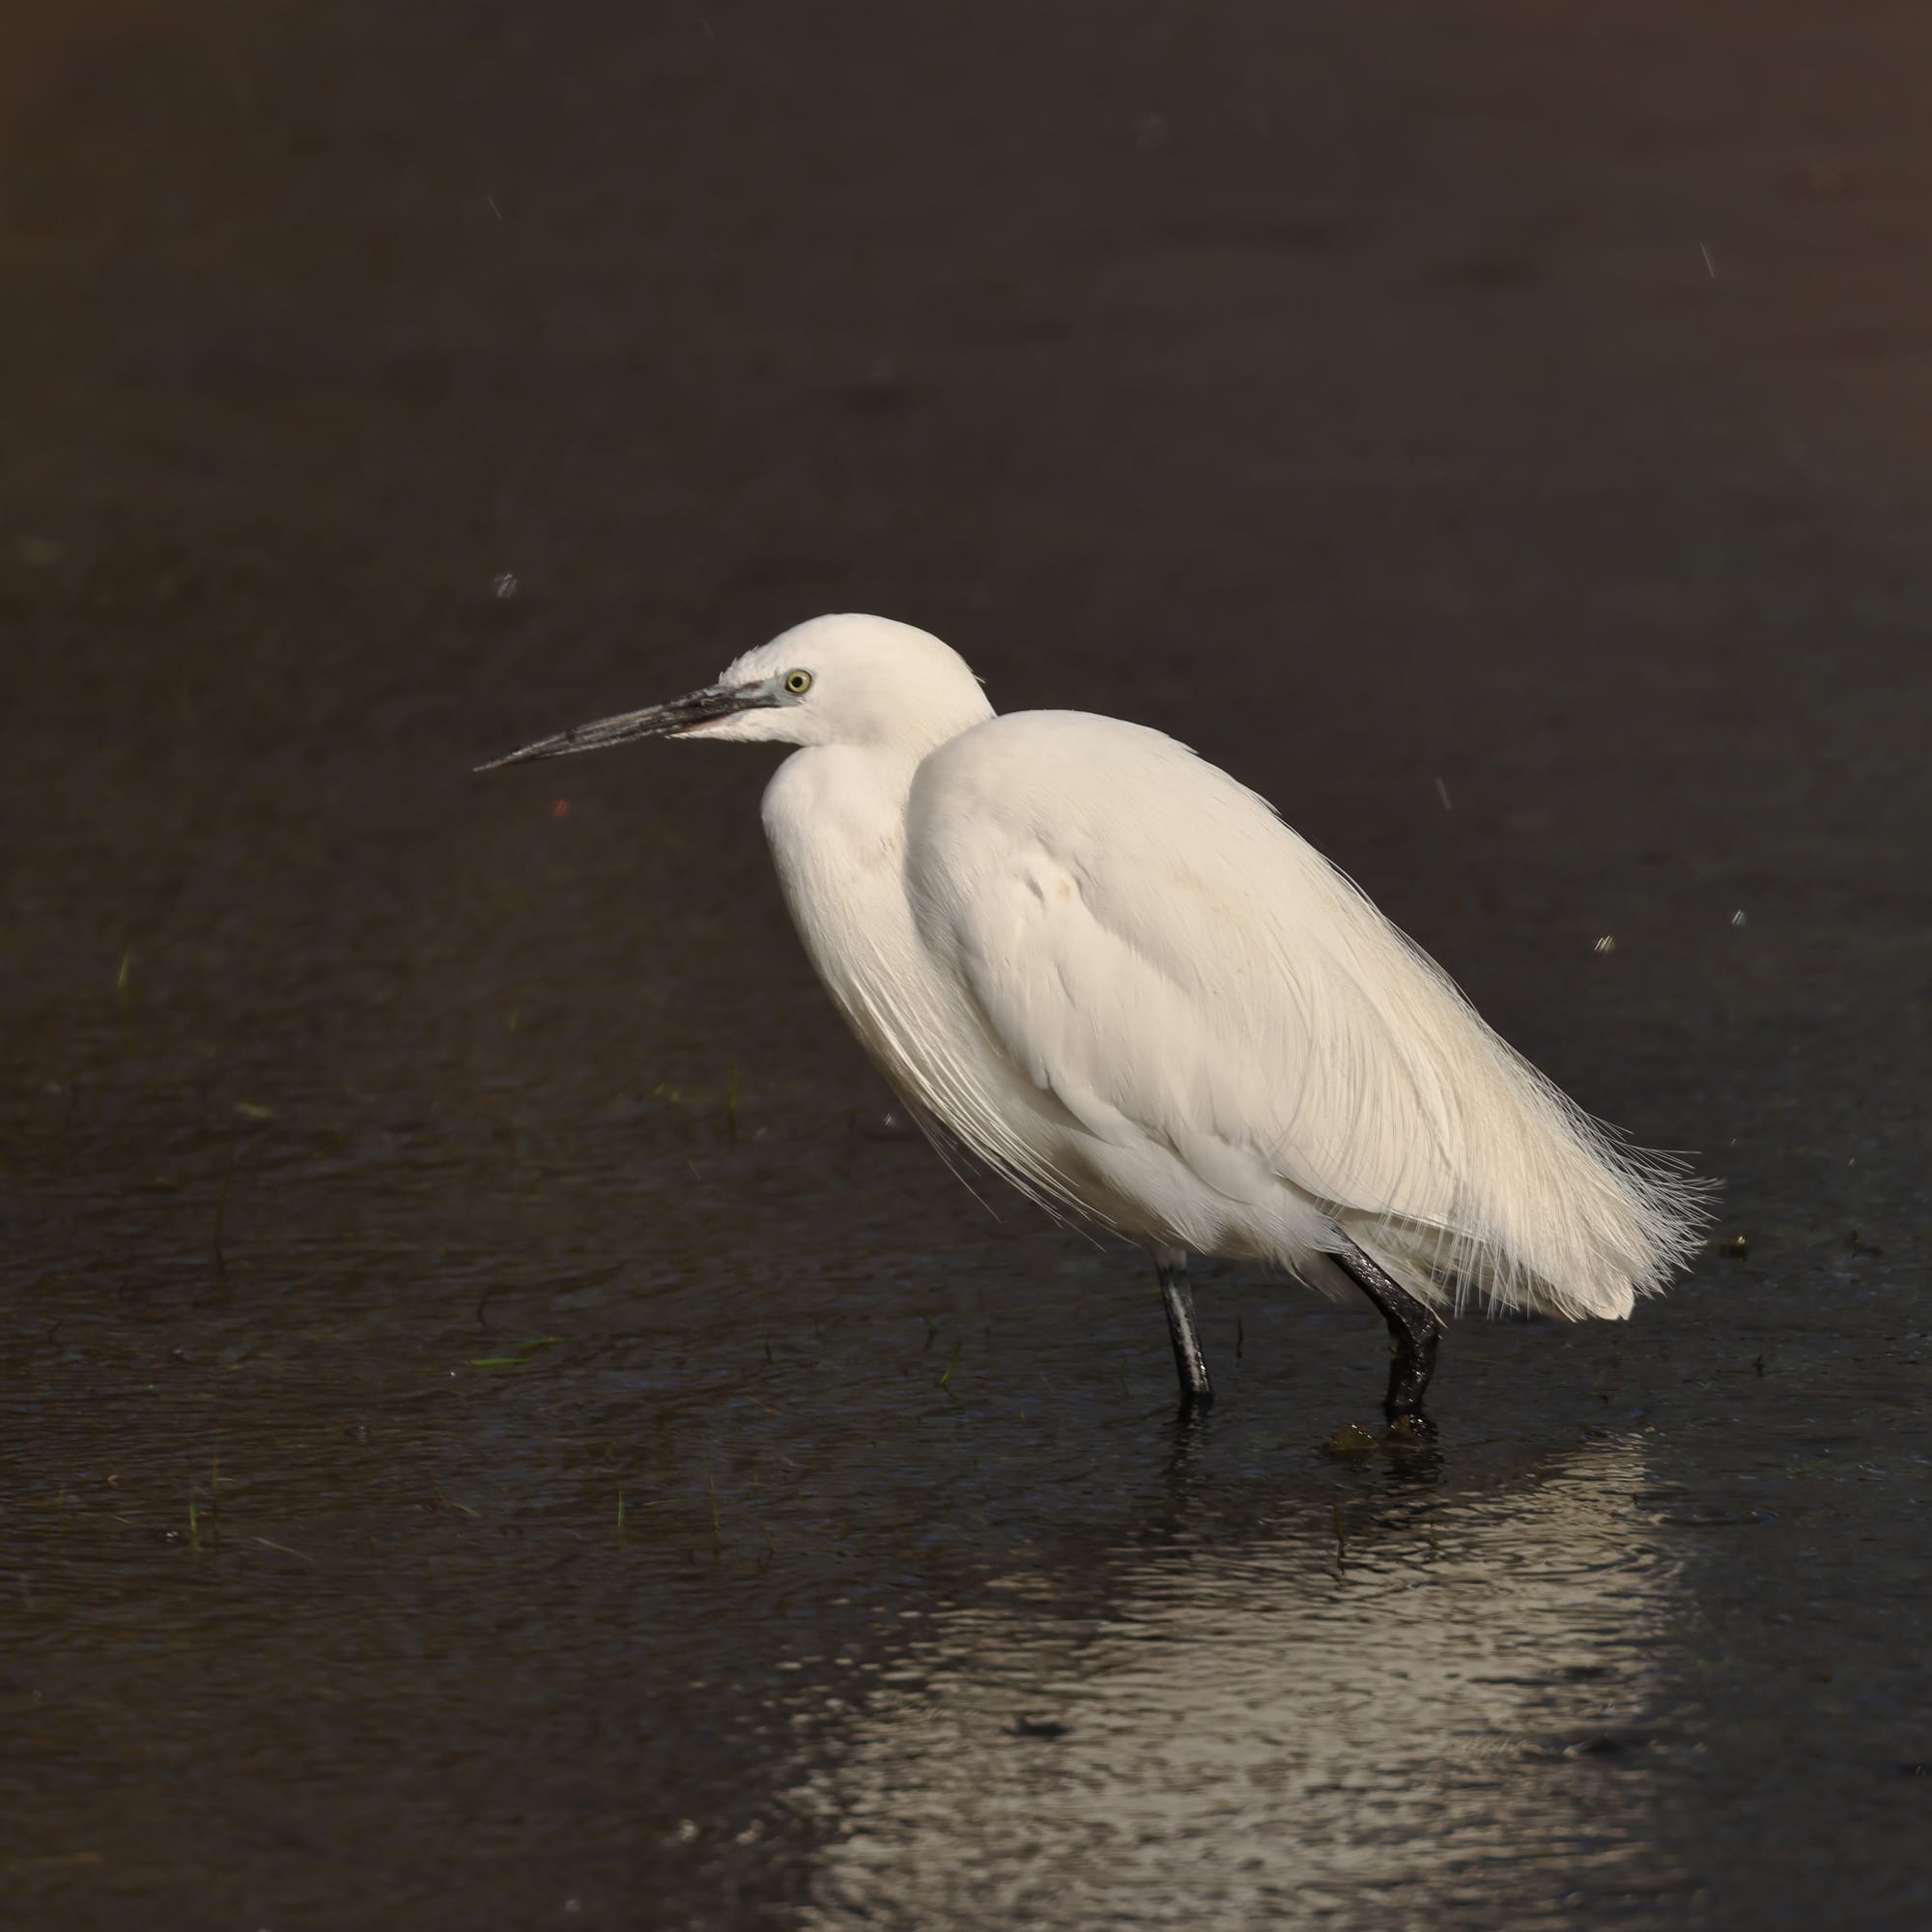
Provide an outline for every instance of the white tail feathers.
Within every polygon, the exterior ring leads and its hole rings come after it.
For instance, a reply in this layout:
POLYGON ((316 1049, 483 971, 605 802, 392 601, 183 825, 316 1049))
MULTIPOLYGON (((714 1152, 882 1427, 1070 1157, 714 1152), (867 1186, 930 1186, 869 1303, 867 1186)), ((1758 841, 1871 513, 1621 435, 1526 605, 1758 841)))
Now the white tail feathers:
POLYGON ((1439 1119, 1449 1140, 1445 1165, 1454 1178, 1452 1198, 1441 1219, 1340 1210, 1337 1222, 1418 1297, 1437 1308, 1528 1309, 1569 1320, 1628 1318, 1637 1298, 1661 1291, 1699 1249, 1714 1187, 1691 1175, 1681 1157, 1634 1148, 1615 1130, 1590 1118, 1487 1026, 1433 961, 1385 924, 1444 1007, 1426 1033, 1448 1103, 1439 1119))

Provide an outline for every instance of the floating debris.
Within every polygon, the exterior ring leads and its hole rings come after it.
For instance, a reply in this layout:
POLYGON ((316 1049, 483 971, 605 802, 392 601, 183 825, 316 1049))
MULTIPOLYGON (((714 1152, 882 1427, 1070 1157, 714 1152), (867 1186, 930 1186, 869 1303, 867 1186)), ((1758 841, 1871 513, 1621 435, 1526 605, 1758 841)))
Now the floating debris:
POLYGON ((1009 1729, 1009 1734, 1014 1737, 1038 1740, 1056 1740, 1069 1735, 1072 1727, 1065 1723, 1051 1719, 1037 1719, 1022 1716, 1009 1729))
POLYGON ((1355 1423, 1349 1423, 1338 1430, 1322 1443, 1323 1452, 1328 1456, 1350 1461, 1359 1460, 1374 1453, 1377 1446, 1376 1437, 1368 1431, 1355 1423))
POLYGON ((530 1364, 538 1351, 563 1346, 568 1338, 557 1336, 541 1336, 510 1343, 509 1352, 469 1359, 468 1367, 488 1369, 524 1367, 530 1364))

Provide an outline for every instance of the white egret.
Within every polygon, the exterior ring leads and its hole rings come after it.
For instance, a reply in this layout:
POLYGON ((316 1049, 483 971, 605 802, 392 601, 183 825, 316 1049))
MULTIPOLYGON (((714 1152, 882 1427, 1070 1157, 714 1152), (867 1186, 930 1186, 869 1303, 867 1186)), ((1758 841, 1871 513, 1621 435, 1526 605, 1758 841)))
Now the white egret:
POLYGON ((796 745, 764 792, 763 818, 786 901, 819 979, 880 1071, 923 1122, 1044 1204, 1103 1225, 1152 1249, 1185 1402, 1210 1398, 1186 1270, 1189 1253, 1277 1264, 1313 1287, 1363 1291, 1388 1322, 1393 1357, 1384 1408, 1391 1425, 1433 1434, 1423 1406, 1443 1311, 1465 1303, 1618 1320, 1694 1249, 1701 1189, 1671 1161, 1617 1143, 1492 1032, 1438 968, 1258 796, 1158 731, 1094 715, 1051 711, 995 716, 967 665, 936 637, 876 616, 828 615, 738 658, 718 682, 687 696, 539 740, 481 769, 666 735, 796 745))

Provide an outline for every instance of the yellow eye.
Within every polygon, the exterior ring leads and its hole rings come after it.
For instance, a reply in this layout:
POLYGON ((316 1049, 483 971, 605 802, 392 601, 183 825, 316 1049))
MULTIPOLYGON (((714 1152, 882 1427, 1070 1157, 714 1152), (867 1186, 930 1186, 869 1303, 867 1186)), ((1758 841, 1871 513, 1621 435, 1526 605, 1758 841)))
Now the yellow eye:
POLYGON ((812 672, 803 669, 795 669, 786 674, 783 681, 783 689, 790 695, 801 696, 810 691, 813 682, 812 672))

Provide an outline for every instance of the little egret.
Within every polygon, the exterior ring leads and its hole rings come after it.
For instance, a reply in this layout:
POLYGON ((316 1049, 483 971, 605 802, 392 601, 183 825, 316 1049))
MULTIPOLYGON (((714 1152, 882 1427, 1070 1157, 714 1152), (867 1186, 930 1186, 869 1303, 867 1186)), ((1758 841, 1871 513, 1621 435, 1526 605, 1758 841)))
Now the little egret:
POLYGON ((1443 1311, 1469 1301, 1569 1318, 1627 1318, 1637 1295, 1659 1290, 1696 1246, 1701 1190, 1672 1160, 1628 1149, 1590 1120, 1488 1028, 1442 972, 1258 796, 1157 730, 1075 711, 995 715, 966 663, 936 637, 881 617, 838 614, 810 621, 737 659, 718 682, 677 699, 543 738, 481 769, 668 736, 795 745, 764 792, 763 820, 792 919, 825 989, 883 1075, 935 1135, 963 1147, 1037 1201, 1114 1230, 1152 1250, 1185 1405, 1211 1397, 1186 1269, 1189 1253, 1273 1264, 1329 1293, 1360 1289, 1387 1321, 1393 1357, 1383 1412, 1397 1432, 1435 1433, 1423 1407, 1443 1311))

